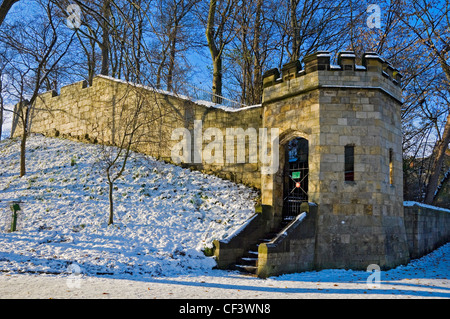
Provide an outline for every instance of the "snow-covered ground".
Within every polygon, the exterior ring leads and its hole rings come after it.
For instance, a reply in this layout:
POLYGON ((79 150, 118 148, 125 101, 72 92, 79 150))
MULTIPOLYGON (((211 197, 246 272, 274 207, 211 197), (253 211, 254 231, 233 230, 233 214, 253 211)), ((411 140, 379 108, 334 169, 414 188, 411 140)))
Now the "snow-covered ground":
POLYGON ((380 287, 367 286, 368 272, 348 270, 326 270, 273 277, 265 280, 236 273, 213 269, 215 261, 203 254, 202 249, 210 247, 213 239, 222 239, 238 229, 253 213, 253 199, 258 195, 249 188, 206 175, 159 162, 147 156, 133 154, 123 178, 118 183, 115 192, 116 215, 114 224, 108 226, 108 198, 106 178, 101 172, 99 161, 102 147, 59 139, 31 136, 28 143, 26 176, 19 178, 19 142, 15 140, 0 141, 0 298, 266 298, 450 298, 450 244, 404 266, 380 273, 380 287), (10 221, 9 201, 22 200, 17 232, 7 233, 10 221))
POLYGON ((193 274, 146 277, 142 276, 131 276, 121 279, 116 276, 93 276, 72 274, 48 275, 12 274, 8 273, 0 274, 0 298, 89 298, 178 299, 253 299, 257 300, 270 299, 301 299, 324 298, 343 299, 380 298, 384 299, 427 298, 450 298, 450 282, 448 278, 450 267, 450 243, 429 254, 404 266, 387 271, 380 271, 380 286, 375 286, 372 280, 367 284, 369 273, 363 271, 341 270, 327 270, 286 275, 264 279, 246 276, 238 273, 219 270, 207 270, 193 274))
POLYGON ((16 272, 35 272, 62 273, 73 263, 79 264, 86 275, 111 274, 118 276, 163 275, 194 273, 212 268, 216 262, 210 257, 205 257, 202 251, 205 247, 212 247, 213 239, 222 239, 236 229, 254 213, 254 203, 257 193, 247 187, 214 177, 160 162, 140 154, 133 154, 129 160, 123 178, 118 180, 115 192, 115 224, 108 226, 109 207, 106 175, 101 173, 102 148, 98 146, 39 136, 31 136, 27 144, 27 174, 19 179, 19 141, 4 140, 0 144, 0 227, 4 228, 0 235, 0 269, 16 272), (21 201, 22 212, 19 212, 18 231, 9 234, 11 211, 8 204, 12 201, 21 201))

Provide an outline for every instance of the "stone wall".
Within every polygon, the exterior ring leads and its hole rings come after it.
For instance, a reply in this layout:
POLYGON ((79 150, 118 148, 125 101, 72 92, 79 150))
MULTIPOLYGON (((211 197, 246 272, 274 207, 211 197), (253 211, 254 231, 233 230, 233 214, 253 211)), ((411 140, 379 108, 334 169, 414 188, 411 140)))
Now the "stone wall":
MULTIPOLYGON (((246 138, 246 162, 238 163, 237 152, 239 146, 238 139, 234 139, 233 148, 227 148, 234 152, 234 160, 230 160, 226 153, 226 137, 227 129, 240 128, 245 131, 249 128, 255 129, 256 135, 262 124, 262 107, 258 106, 236 109, 217 108, 204 101, 193 101, 185 97, 103 76, 94 77, 92 86, 88 87, 85 82, 78 82, 61 88, 60 95, 53 91, 40 94, 32 111, 31 132, 52 136, 59 136, 88 142, 112 145, 120 145, 127 129, 133 125, 134 112, 139 106, 138 127, 132 149, 167 161, 172 162, 171 150, 182 138, 176 135, 172 140, 172 134, 176 128, 185 128, 189 131, 191 146, 191 161, 179 164, 257 188, 260 188, 260 167, 258 162, 253 163, 248 160, 249 137, 246 138), (209 163, 205 160, 208 149, 204 150, 212 141, 221 142, 223 147, 223 161, 209 163), (209 128, 218 129, 221 136, 202 136, 209 128), (195 142, 202 147, 203 153, 195 154, 195 142), (200 128, 199 132, 194 132, 196 122, 200 128)), ((20 122, 16 116, 13 122, 12 136, 21 135, 20 122)))
POLYGON ((450 241, 450 210, 431 206, 413 202, 406 202, 404 209, 406 233, 408 240, 409 250, 411 258, 419 258, 424 255, 429 253, 444 244, 450 241))
POLYGON ((257 275, 263 278, 280 274, 314 270, 316 268, 315 263, 315 251, 318 205, 311 203, 304 203, 302 212, 295 220, 279 233, 279 235, 271 241, 266 243, 261 243, 258 248, 258 266, 257 275))
POLYGON ((225 240, 214 240, 214 251, 218 268, 225 269, 236 262, 238 258, 242 256, 251 246, 257 244, 264 235, 271 230, 272 212, 272 207, 265 205, 259 205, 255 207, 255 214, 243 225, 234 233, 230 234, 225 240))

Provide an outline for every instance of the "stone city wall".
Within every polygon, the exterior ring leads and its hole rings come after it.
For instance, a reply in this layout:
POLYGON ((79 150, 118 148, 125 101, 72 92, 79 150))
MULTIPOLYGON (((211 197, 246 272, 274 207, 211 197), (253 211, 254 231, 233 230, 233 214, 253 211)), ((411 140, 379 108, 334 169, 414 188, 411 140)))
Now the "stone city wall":
POLYGON ((450 241, 450 210, 431 206, 415 202, 405 202, 404 212, 405 216, 405 224, 410 254, 411 258, 419 258, 422 256, 431 252, 440 246, 450 241))
MULTIPOLYGON (((57 136, 89 142, 110 145, 121 145, 122 138, 132 125, 138 128, 132 148, 137 151, 145 153, 166 161, 173 162, 171 152, 174 146, 181 140, 182 136, 172 136, 175 129, 186 128, 190 136, 190 161, 181 165, 199 170, 254 187, 260 188, 260 167, 257 161, 249 161, 249 137, 245 138, 244 152, 247 156, 243 164, 238 157, 238 148, 242 153, 242 145, 237 138, 232 136, 233 147, 228 147, 228 152, 234 152, 234 157, 227 154, 226 141, 227 129, 242 129, 245 133, 250 127, 257 136, 262 124, 261 106, 233 109, 211 107, 206 101, 195 101, 171 93, 133 84, 103 76, 94 77, 92 86, 87 86, 85 82, 78 82, 61 88, 60 95, 53 91, 44 93, 39 96, 33 109, 30 132, 43 134, 47 136, 57 136), (222 161, 208 162, 206 154, 211 148, 211 141, 222 141, 217 150, 222 146, 222 161), (136 117, 138 124, 133 124, 133 111, 140 106, 140 114, 136 117), (212 132, 222 136, 204 136, 208 128, 213 128, 212 132), (194 146, 200 145, 203 151, 201 159, 194 146), (194 131, 196 123, 201 130, 194 131)), ((16 116, 13 125, 12 136, 21 135, 20 122, 16 116)), ((180 150, 181 155, 188 150, 180 150)), ((213 149, 210 153, 216 156, 213 149)))

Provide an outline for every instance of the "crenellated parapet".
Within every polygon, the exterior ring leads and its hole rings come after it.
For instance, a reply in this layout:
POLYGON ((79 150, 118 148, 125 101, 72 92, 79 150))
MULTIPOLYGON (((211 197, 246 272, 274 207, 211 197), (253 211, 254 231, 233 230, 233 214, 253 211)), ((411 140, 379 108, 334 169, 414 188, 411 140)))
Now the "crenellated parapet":
POLYGON ((68 96, 70 97, 75 93, 81 93, 81 90, 84 89, 88 88, 88 82, 84 80, 85 81, 81 81, 77 82, 61 87, 59 95, 56 90, 50 90, 39 95, 39 99, 42 101, 48 101, 52 98, 57 98, 62 96, 64 97, 68 96))
POLYGON ((337 64, 331 64, 331 54, 327 51, 319 51, 305 57, 302 62, 298 61, 291 62, 286 64, 282 67, 281 72, 277 68, 269 70, 264 74, 263 81, 264 93, 263 102, 267 102, 302 93, 306 91, 318 88, 337 87, 373 89, 381 90, 388 94, 401 103, 402 96, 401 89, 401 80, 402 76, 399 71, 375 52, 368 52, 364 53, 361 59, 361 65, 357 64, 357 58, 353 51, 342 51, 337 54, 337 64))

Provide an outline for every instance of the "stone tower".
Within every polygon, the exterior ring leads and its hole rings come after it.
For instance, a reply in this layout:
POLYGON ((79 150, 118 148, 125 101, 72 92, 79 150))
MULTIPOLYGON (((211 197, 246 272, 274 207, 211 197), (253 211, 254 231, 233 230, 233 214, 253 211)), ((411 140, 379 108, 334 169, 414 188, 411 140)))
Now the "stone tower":
MULTIPOLYGON (((276 69, 268 71, 264 77, 263 114, 263 127, 279 127, 280 137, 279 142, 280 168, 276 174, 261 176, 262 203, 272 207, 275 224, 285 214, 290 195, 298 188, 304 191, 307 202, 318 204, 313 244, 314 256, 307 256, 311 261, 311 268, 341 268, 366 269, 369 264, 376 264, 383 268, 389 268, 408 262, 409 256, 404 224, 402 191, 402 140, 400 114, 402 101, 401 74, 375 53, 365 53, 362 58, 362 65, 357 65, 354 52, 339 52, 337 59, 338 65, 331 64, 329 52, 318 52, 304 58, 304 70, 298 61, 284 66, 280 72, 276 69), (308 146, 304 152, 307 156, 305 177, 300 181, 300 175, 288 167, 293 160, 289 156, 288 144, 294 139, 301 140, 308 146), (287 180, 295 181, 290 185, 287 180)), ((259 255, 258 270, 269 274, 284 271, 277 260, 259 255)), ((295 263, 295 253, 290 249, 290 263, 295 263)), ((265 252, 264 245, 259 249, 265 252)))

